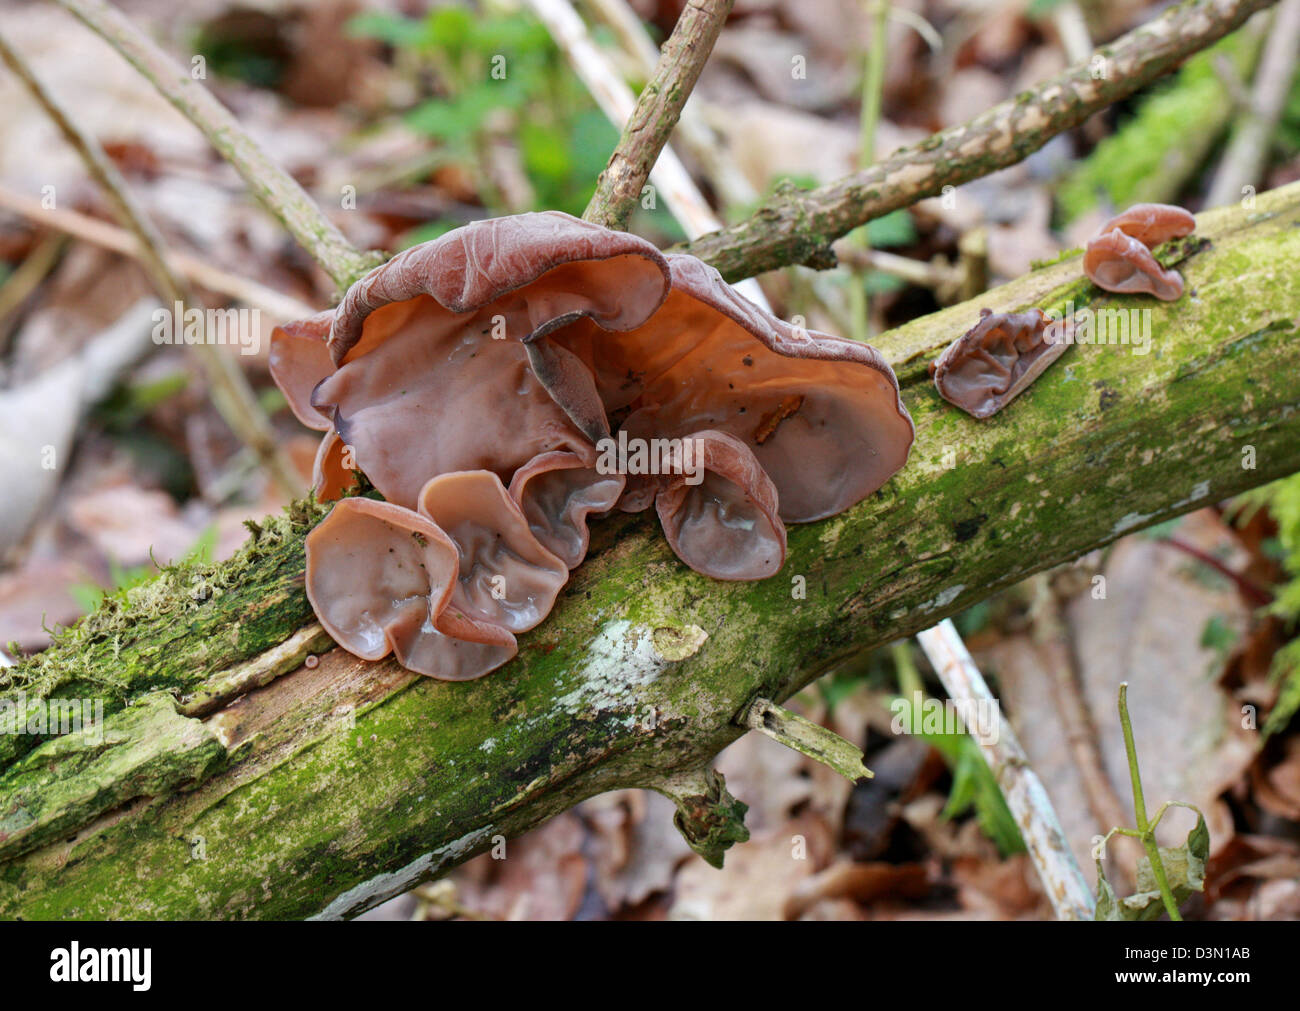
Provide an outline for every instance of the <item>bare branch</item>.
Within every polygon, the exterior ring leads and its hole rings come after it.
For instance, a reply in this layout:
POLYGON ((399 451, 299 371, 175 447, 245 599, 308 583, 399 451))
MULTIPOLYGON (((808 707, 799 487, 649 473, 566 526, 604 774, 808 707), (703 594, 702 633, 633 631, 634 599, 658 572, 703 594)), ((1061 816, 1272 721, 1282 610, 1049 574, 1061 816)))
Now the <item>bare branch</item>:
POLYGON ((733 0, 700 0, 687 5, 680 16, 672 34, 663 47, 655 74, 644 88, 631 115, 627 120, 617 146, 599 180, 584 217, 611 228, 626 228, 629 217, 653 166, 675 125, 732 8, 733 0))
POLYGON ((363 253, 350 244, 301 186, 247 134, 234 116, 197 81, 106 0, 56 0, 60 4, 108 42, 202 132, 222 156, 238 171, 252 195, 279 219, 295 239, 329 275, 342 290, 380 261, 372 254, 363 253))
POLYGON ((682 249, 710 262, 732 281, 795 263, 826 268, 835 264, 830 242, 875 218, 1022 160, 1053 137, 1083 122, 1092 114, 1142 88, 1177 67, 1185 58, 1217 41, 1276 0, 1186 0, 1155 20, 1098 49, 1092 59, 994 108, 966 124, 942 131, 861 171, 807 192, 784 186, 751 218, 686 244, 682 249))

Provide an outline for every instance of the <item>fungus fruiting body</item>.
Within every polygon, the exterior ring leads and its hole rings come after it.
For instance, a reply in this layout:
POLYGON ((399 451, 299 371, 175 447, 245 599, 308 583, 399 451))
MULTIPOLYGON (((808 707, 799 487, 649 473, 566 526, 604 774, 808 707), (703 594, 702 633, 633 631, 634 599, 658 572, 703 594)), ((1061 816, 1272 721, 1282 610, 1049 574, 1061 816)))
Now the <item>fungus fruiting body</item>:
MULTIPOLYGON (((950 344, 940 356, 929 364, 929 372, 941 397, 979 419, 991 417, 1032 384, 1073 342, 1074 320, 1054 321, 1036 307, 1022 313, 996 313, 985 307, 977 324, 950 344)), ((1085 249, 1083 272, 1096 285, 1111 292, 1151 294, 1163 300, 1175 300, 1183 294, 1183 280, 1178 272, 1161 267, 1150 251, 1157 245, 1192 233, 1196 219, 1183 208, 1160 204, 1137 204, 1104 223, 1085 249)))
POLYGON ((1049 318, 1042 310, 1034 308, 1022 313, 996 313, 985 307, 978 323, 952 343, 928 368, 937 389, 944 399, 981 420, 993 415, 1022 392, 1067 349, 1070 325, 1059 322, 1054 328, 1049 318))
POLYGON ((1167 301, 1177 300, 1183 294, 1183 279, 1177 271, 1164 269, 1155 259, 1150 250, 1161 243, 1190 234, 1195 228, 1195 218, 1184 209, 1176 206, 1150 203, 1135 205, 1104 223, 1085 249, 1084 273, 1093 283, 1106 290, 1118 293, 1145 293, 1167 301))
POLYGON ((544 621, 566 579, 587 553, 590 520, 617 508, 634 512, 654 505, 670 546, 693 569, 718 579, 762 579, 780 569, 786 555, 786 524, 833 516, 878 489, 906 460, 915 433, 890 366, 869 346, 792 327, 739 296, 712 268, 689 256, 665 256, 637 237, 548 211, 475 223, 401 254, 352 285, 337 309, 277 329, 272 340, 271 371, 299 420, 324 433, 315 468, 315 491, 322 500, 345 496, 362 474, 384 499, 342 498, 307 540, 307 591, 321 622, 342 646, 366 660, 393 654, 408 669, 450 681, 482 676, 515 655, 515 635, 544 621), (654 466, 607 466, 613 433, 654 466))

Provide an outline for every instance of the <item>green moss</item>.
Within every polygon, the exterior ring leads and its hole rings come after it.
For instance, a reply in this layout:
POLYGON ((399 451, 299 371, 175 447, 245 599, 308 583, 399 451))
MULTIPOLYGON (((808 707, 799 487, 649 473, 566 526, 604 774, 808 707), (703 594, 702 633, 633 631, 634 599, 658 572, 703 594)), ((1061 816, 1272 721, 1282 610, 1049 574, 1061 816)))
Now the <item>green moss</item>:
POLYGON ((1248 30, 1239 30, 1189 60, 1170 83, 1155 88, 1141 103, 1136 113, 1100 144, 1065 181, 1056 195, 1065 221, 1074 221, 1103 202, 1116 210, 1140 202, 1174 202, 1203 162, 1203 158, 1228 126, 1233 116, 1233 100, 1216 67, 1216 61, 1225 59, 1247 81, 1259 51, 1259 39, 1248 30))
MULTIPOLYGON (((326 510, 310 500, 292 505, 285 514, 251 526, 249 539, 230 560, 213 564, 180 564, 166 568, 148 583, 106 596, 95 611, 71 627, 57 632, 49 649, 0 672, 0 698, 16 702, 21 692, 30 706, 47 699, 101 699, 107 714, 118 711, 131 695, 163 689, 177 695, 189 692, 218 670, 247 659, 280 642, 311 614, 302 586, 302 538, 326 510)), ((0 770, 45 738, 35 735, 0 735, 0 770)))

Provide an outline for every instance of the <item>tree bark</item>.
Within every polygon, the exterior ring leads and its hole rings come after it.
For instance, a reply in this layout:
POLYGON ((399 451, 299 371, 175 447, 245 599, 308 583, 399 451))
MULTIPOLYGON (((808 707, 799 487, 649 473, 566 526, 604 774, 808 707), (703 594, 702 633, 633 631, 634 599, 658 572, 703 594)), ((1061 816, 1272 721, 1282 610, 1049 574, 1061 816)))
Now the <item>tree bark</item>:
POLYGON ((1081 278, 1078 252, 995 291, 887 333, 878 342, 898 372, 918 434, 908 467, 869 500, 829 521, 791 529, 789 559, 780 574, 752 585, 714 582, 678 564, 649 516, 617 517, 596 523, 591 550, 545 624, 522 638, 518 659, 481 681, 452 685, 412 676, 392 662, 364 663, 334 648, 308 667, 306 653, 327 647, 302 591, 301 539, 321 510, 306 504, 262 525, 236 560, 211 567, 182 567, 109 603, 46 653, 0 675, 0 700, 58 698, 104 700, 104 737, 0 735, 0 917, 284 917, 353 915, 597 793, 618 787, 652 787, 677 799, 679 825, 698 850, 714 858, 743 833, 742 810, 706 764, 746 730, 738 721, 756 696, 781 701, 856 652, 911 634, 1031 574, 1141 528, 1300 469, 1300 275, 1300 183, 1258 197, 1257 206, 1226 208, 1199 216, 1196 236, 1177 247, 1188 293, 1176 303, 1105 296, 1081 278), (1077 309, 1150 309, 1150 353, 1123 346, 1072 347, 1029 391, 993 419, 978 423, 939 399, 926 375, 926 361, 977 320, 979 309, 1057 308, 1072 299, 1077 309))

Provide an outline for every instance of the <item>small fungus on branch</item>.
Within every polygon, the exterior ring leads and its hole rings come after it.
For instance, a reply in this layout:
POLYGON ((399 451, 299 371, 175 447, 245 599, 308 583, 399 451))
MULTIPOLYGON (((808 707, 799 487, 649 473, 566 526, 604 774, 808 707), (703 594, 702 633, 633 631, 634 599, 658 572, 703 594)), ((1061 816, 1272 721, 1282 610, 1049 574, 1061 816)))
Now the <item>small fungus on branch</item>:
POLYGON ((1085 249, 1084 274, 1096 285, 1108 291, 1120 293, 1146 293, 1166 301, 1176 300, 1183 294, 1183 279, 1177 271, 1164 269, 1152 255, 1151 250, 1161 243, 1190 234, 1195 228, 1195 218, 1185 209, 1170 205, 1146 203, 1135 205, 1103 224, 1085 249))
POLYGON ((1071 323, 1054 322, 1040 309, 1034 308, 1022 313, 996 313, 984 307, 979 322, 956 340, 928 367, 936 388, 943 398, 978 419, 989 418, 1021 393, 1068 348, 1071 323))

